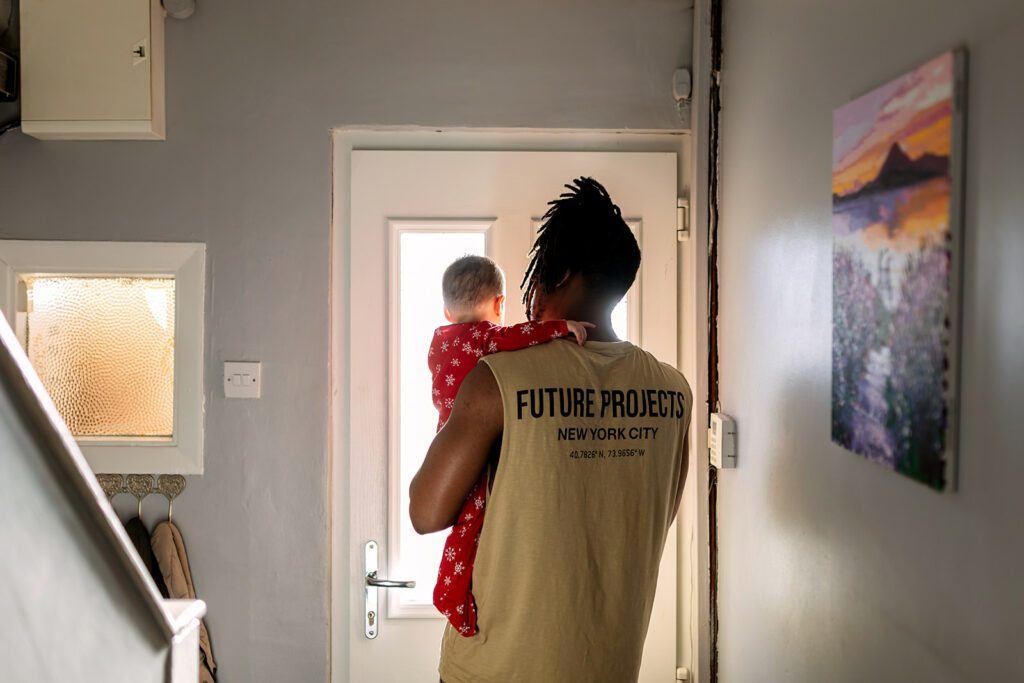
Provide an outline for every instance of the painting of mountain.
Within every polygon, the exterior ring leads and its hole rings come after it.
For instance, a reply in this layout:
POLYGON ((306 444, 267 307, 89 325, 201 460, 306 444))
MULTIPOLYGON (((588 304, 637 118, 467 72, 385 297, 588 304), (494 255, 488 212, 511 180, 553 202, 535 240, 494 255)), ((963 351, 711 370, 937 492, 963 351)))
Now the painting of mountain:
POLYGON ((955 470, 960 218, 960 179, 964 54, 960 50, 948 52, 838 108, 833 115, 832 200, 833 257, 833 285, 831 435, 835 444, 941 491, 952 487, 955 470))

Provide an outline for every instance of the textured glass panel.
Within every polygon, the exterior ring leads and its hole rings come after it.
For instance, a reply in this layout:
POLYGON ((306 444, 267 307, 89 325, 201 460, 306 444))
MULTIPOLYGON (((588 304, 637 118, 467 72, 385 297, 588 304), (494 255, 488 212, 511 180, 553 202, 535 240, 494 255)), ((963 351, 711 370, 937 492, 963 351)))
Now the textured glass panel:
POLYGON ((114 277, 60 277, 40 276, 25 278, 27 294, 27 350, 30 359, 67 425, 75 437, 171 437, 173 433, 174 280, 170 278, 114 277))

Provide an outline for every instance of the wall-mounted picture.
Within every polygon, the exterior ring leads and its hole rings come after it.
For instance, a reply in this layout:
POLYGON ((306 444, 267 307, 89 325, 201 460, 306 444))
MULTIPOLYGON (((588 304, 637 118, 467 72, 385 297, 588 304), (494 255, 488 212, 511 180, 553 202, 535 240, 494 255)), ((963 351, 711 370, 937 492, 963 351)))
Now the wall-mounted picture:
POLYGON ((833 216, 832 440, 846 449, 941 491, 953 487, 956 451, 955 432, 956 417, 961 179, 964 53, 949 51, 835 110, 833 117, 832 196, 833 216))

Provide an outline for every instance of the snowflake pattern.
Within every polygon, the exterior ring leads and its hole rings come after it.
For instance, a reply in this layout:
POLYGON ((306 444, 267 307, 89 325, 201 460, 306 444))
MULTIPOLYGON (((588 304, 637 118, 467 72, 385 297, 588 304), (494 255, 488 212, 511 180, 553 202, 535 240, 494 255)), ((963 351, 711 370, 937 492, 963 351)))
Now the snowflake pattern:
MULTIPOLYGON (((502 328, 486 322, 441 327, 436 331, 428 352, 432 383, 431 392, 433 402, 438 411, 438 431, 445 425, 456 402, 455 396, 463 380, 483 355, 525 348, 566 336, 564 322, 533 322, 502 328)), ((480 481, 468 494, 461 507, 456 523, 449 533, 440 559, 433 599, 434 605, 459 634, 469 636, 477 633, 477 615, 471 588, 474 557, 479 544, 486 503, 486 481, 480 481)))

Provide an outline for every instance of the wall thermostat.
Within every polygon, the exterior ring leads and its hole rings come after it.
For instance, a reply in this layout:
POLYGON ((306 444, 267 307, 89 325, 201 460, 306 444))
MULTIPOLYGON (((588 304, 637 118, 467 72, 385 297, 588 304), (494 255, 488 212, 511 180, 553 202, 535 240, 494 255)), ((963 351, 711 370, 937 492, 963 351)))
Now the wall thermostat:
POLYGON ((710 425, 708 433, 709 459, 711 465, 719 469, 736 467, 736 424, 732 418, 722 413, 713 413, 710 417, 710 425))

